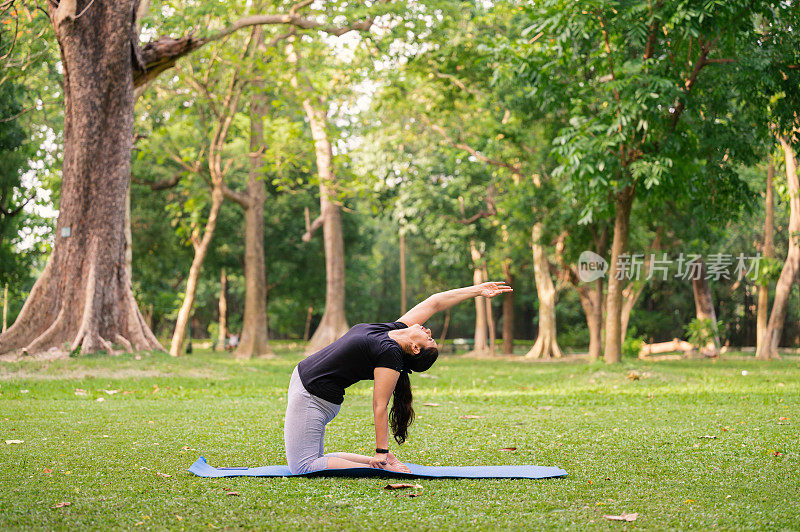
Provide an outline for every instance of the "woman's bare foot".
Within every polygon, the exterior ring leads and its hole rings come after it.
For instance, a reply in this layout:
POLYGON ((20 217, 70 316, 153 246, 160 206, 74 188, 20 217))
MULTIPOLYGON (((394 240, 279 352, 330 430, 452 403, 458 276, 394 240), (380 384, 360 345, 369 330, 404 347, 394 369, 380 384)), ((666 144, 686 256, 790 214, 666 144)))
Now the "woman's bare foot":
POLYGON ((396 472, 411 473, 410 469, 402 462, 400 461, 390 452, 387 457, 387 465, 386 469, 392 471, 396 472))

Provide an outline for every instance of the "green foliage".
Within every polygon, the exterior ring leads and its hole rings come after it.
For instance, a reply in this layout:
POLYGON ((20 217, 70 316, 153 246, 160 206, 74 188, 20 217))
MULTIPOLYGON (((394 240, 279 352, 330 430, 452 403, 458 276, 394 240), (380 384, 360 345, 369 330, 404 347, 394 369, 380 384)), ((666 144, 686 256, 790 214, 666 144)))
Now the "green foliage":
POLYGON ((717 339, 719 335, 719 331, 723 328, 723 323, 720 321, 715 322, 708 318, 699 319, 695 318, 685 327, 688 342, 692 344, 696 349, 700 349, 712 343, 719 347, 717 343, 717 339))
POLYGON ((624 341, 621 347, 621 353, 623 357, 630 358, 638 358, 642 347, 646 343, 646 339, 645 335, 637 335, 637 331, 635 327, 629 327, 624 341))

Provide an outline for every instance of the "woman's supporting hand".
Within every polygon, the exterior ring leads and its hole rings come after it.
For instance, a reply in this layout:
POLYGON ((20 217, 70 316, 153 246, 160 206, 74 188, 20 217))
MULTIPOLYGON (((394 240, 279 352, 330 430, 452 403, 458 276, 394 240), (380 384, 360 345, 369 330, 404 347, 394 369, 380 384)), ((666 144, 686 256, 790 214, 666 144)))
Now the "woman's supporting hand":
POLYGON ((387 453, 376 453, 370 461, 368 465, 372 468, 383 469, 388 469, 388 457, 387 453))

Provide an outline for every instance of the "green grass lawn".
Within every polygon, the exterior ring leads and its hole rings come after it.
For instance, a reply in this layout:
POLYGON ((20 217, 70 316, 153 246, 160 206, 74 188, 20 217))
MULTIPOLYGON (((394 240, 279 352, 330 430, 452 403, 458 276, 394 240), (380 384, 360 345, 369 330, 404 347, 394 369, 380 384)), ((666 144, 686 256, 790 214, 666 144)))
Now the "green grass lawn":
MULTIPOLYGON (((236 361, 223 354, 197 353, 175 360, 163 354, 130 355, 0 364, 0 528, 37 529, 175 528, 316 529, 458 529, 641 528, 800 529, 800 359, 793 357, 766 364, 735 354, 719 360, 652 362, 630 361, 616 367, 580 362, 537 363, 521 360, 495 360, 442 357, 427 376, 412 374, 417 415, 408 443, 392 447, 401 460, 427 465, 532 464, 563 467, 568 478, 544 480, 419 480, 423 495, 411 499, 383 489, 386 479, 200 479, 185 471, 200 454, 217 466, 251 466, 285 463, 282 433, 286 386, 299 353, 285 351, 270 360, 236 361), (638 512, 634 523, 610 522, 602 515, 638 512), (632 370, 642 375, 638 381, 627 378, 632 370)), ((342 412, 328 427, 326 451, 370 452, 374 445, 369 382, 349 388, 342 412)))

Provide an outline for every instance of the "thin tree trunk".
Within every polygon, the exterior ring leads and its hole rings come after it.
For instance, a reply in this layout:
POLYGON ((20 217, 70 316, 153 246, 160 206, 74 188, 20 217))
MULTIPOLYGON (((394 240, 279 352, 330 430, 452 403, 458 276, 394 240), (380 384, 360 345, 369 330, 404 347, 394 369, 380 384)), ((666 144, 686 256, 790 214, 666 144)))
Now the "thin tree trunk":
MULTIPOLYGON (((246 189, 247 203, 244 207, 245 221, 245 305, 241 335, 241 340, 235 354, 237 358, 269 357, 274 355, 268 341, 267 312, 267 288, 264 243, 264 207, 266 199, 265 183, 262 175, 264 142, 263 119, 266 109, 265 95, 257 85, 251 98, 250 113, 250 167, 246 189)), ((254 33, 254 39, 256 50, 263 39, 262 31, 259 27, 254 33)))
POLYGON ((200 273, 211 241, 215 231, 219 212, 228 189, 224 182, 225 176, 233 161, 228 160, 224 166, 222 150, 238 107, 238 103, 242 92, 242 83, 240 77, 241 70, 246 58, 251 52, 251 46, 258 30, 253 29, 243 51, 240 63, 231 76, 227 90, 222 103, 222 111, 219 115, 209 146, 208 159, 208 168, 211 178, 212 189, 211 196, 212 203, 209 215, 202 237, 200 237, 198 227, 191 237, 195 253, 187 282, 184 300, 179 311, 170 349, 170 355, 179 356, 186 325, 191 315, 200 273))
POLYGON ((199 278, 205 258, 217 224, 219 212, 224 198, 221 190, 216 186, 211 193, 212 203, 208 219, 202 237, 197 234, 193 235, 194 255, 187 280, 184 299, 178 314, 170 349, 170 355, 175 357, 181 355, 181 346, 183 342, 186 328, 191 315, 199 278))
POLYGON ((602 280, 598 279, 593 282, 593 285, 580 285, 576 286, 580 300, 586 319, 589 332, 589 358, 594 361, 599 359, 602 353, 602 280))
POLYGON ((716 324, 716 315, 713 302, 713 298, 708 281, 706 278, 706 268, 704 263, 701 258, 699 261, 700 265, 698 278, 692 279, 692 283, 694 298, 696 309, 696 316, 698 320, 710 320, 711 325, 714 332, 714 337, 708 344, 699 350, 705 355, 714 357, 719 355, 720 342, 716 324))
MULTIPOLYGON (((508 355, 513 354, 514 332, 514 299, 513 292, 508 292, 504 294, 503 305, 503 315, 502 344, 502 353, 508 355)), ((514 279, 510 271, 510 265, 511 259, 507 259, 503 264, 503 268, 506 284, 513 286, 514 279)))
POLYGON ((220 284, 220 293, 218 305, 219 313, 219 326, 217 346, 216 350, 220 351, 224 351, 226 347, 227 333, 227 278, 225 268, 221 269, 220 284))
MULTIPOLYGON (((491 298, 484 298, 486 305, 486 315, 488 330, 488 342, 490 355, 494 356, 496 353, 496 326, 492 306, 491 298)), ((482 266, 483 278, 484 280, 488 281, 488 270, 485 261, 482 266)))
POLYGON ((60 47, 65 107, 63 139, 64 147, 60 204, 53 251, 41 276, 37 281, 14 324, 0 336, 0 353, 23 349, 32 354, 54 348, 94 352, 102 349, 113 353, 112 342, 120 344, 126 351, 162 349, 143 319, 132 293, 130 278, 125 267, 125 197, 130 177, 130 158, 133 134, 133 50, 137 49, 134 21, 136 2, 122 0, 86 10, 77 18, 75 2, 48 3, 49 12, 60 47))
MULTIPOLYGON (((762 252, 763 258, 772 258, 774 254, 774 195, 773 184, 775 168, 771 156, 767 172, 766 194, 765 205, 764 241, 762 252)), ((769 350, 762 348, 767 328, 769 308, 769 283, 760 279, 758 287, 757 330, 756 352, 761 359, 768 356, 769 350)))
POLYGON ((407 310, 407 294, 406 263, 405 236, 401 229, 399 236, 400 269, 401 293, 401 315, 405 314, 407 310))
POLYGON ((447 336, 448 329, 450 321, 451 315, 449 307, 445 313, 445 317, 441 335, 438 343, 440 348, 444 345, 444 342, 447 336))
POLYGON ((775 288, 775 296, 761 351, 757 352, 757 358, 778 358, 778 347, 787 312, 789 298, 792 286, 796 280, 800 269, 800 187, 798 183, 797 166, 797 160, 792 149, 785 138, 780 138, 781 145, 784 150, 787 182, 790 199, 790 217, 788 230, 789 238, 789 247, 786 260, 775 288))
POLYGON ((5 332, 7 328, 7 319, 8 297, 8 283, 5 283, 4 287, 3 298, 3 309, 2 328, 2 332, 5 332))
POLYGON ((309 306, 308 308, 303 338, 303 341, 306 342, 309 340, 310 330, 311 323, 313 315, 313 307, 309 306))
MULTIPOLYGON (((487 340, 487 323, 485 298, 478 296, 475 300, 476 315, 475 324, 473 352, 484 352, 488 349, 487 340)), ((480 262, 483 256, 472 241, 470 244, 471 257, 473 262, 473 284, 478 285, 484 282, 483 275, 480 262)))
POLYGON ((548 261, 543 247, 540 243, 544 225, 540 222, 536 222, 532 229, 532 243, 533 263, 537 294, 539 301, 539 324, 536 342, 525 356, 529 358, 561 358, 563 354, 557 342, 556 312, 555 307, 556 291, 550 274, 548 261))
POLYGON ((326 132, 327 120, 324 111, 313 106, 310 100, 306 99, 302 104, 310 124, 315 147, 317 167, 319 179, 320 203, 326 266, 326 300, 323 316, 307 347, 307 353, 312 353, 328 345, 348 331, 348 326, 345 314, 345 268, 343 235, 340 208, 333 200, 335 179, 332 167, 331 145, 326 132))
POLYGON ((629 233, 629 226, 631 210, 634 196, 634 186, 628 186, 617 194, 615 203, 616 211, 609 270, 606 310, 605 343, 604 358, 607 363, 617 363, 621 361, 621 340, 622 279, 617 279, 617 265, 620 255, 626 250, 629 233))

